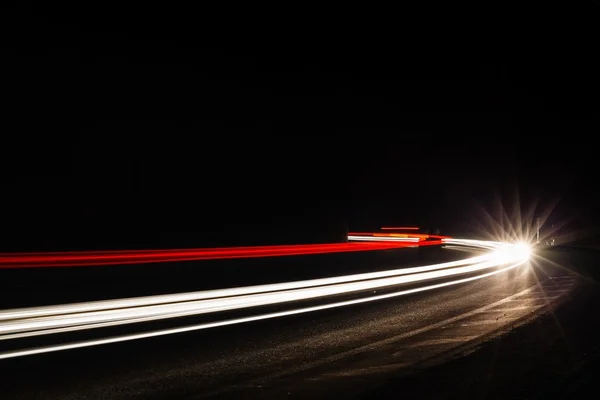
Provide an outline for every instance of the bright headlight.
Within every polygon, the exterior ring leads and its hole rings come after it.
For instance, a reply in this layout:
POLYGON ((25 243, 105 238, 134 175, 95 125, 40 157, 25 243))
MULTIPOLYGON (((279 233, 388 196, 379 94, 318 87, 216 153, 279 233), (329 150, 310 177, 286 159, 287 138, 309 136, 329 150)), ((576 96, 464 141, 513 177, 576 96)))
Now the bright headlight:
POLYGON ((521 243, 513 245, 507 245, 500 248, 493 253, 494 260, 502 264, 506 263, 515 262, 525 261, 529 259, 531 255, 531 250, 530 246, 524 243, 521 243))

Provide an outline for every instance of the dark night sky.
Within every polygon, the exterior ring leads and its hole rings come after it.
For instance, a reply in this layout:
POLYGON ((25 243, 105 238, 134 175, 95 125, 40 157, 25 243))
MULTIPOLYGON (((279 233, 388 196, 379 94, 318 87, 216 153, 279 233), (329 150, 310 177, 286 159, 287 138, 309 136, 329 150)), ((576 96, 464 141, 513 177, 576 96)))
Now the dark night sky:
MULTIPOLYGON (((247 15, 242 24, 232 17, 214 20, 208 12, 169 9, 151 10, 56 8, 23 5, 4 14, 5 40, 2 47, 9 78, 2 163, 3 249, 181 246, 339 240, 346 230, 376 229, 382 224, 412 224, 453 233, 469 232, 502 202, 509 211, 518 204, 523 212, 538 203, 537 215, 558 201, 551 218, 588 229, 596 225, 598 193, 595 143, 598 132, 598 62, 593 58, 597 39, 597 3, 585 2, 565 9, 526 10, 536 17, 487 27, 496 36, 483 38, 479 27, 461 35, 430 31, 424 26, 408 26, 399 19, 339 19, 289 25, 285 18, 270 26, 247 15), (511 26, 510 37, 495 28, 511 26)), ((500 15, 516 13, 507 5, 500 15)))

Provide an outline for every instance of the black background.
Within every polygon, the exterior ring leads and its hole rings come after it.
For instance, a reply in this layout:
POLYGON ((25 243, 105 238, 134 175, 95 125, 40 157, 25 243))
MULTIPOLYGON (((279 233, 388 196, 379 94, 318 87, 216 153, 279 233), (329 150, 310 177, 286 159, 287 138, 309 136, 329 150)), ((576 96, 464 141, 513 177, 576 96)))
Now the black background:
POLYGON ((1 189, 2 250, 177 247, 334 241, 344 240, 347 231, 378 229, 381 225, 408 224, 452 234, 481 234, 497 223, 540 216, 569 229, 592 233, 597 221, 596 141, 598 122, 597 2, 586 1, 567 5, 512 4, 414 9, 290 9, 229 6, 222 10, 147 4, 139 8, 105 4, 103 8, 75 4, 58 6, 23 2, 3 12, 4 90, 1 189))

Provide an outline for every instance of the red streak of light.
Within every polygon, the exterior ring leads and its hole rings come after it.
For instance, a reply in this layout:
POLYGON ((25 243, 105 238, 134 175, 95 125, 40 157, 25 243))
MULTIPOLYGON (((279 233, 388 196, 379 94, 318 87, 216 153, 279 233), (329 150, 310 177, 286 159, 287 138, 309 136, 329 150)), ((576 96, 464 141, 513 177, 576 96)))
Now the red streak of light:
MULTIPOLYGON (((4 253, 0 255, 0 269, 19 268, 68 267, 101 266, 108 265, 190 261, 222 259, 251 258, 300 255, 368 251, 394 249, 406 247, 417 247, 416 243, 388 242, 363 242, 320 244, 298 245, 264 246, 219 248, 157 250, 135 250, 97 251, 41 253, 4 253)), ((440 244, 433 241, 419 243, 419 245, 440 244)))
POLYGON ((419 227, 382 227, 381 230, 419 230, 419 227))
POLYGON ((428 238, 435 239, 448 239, 452 236, 435 235, 427 234, 407 233, 401 234, 403 233, 377 233, 379 232, 372 233, 352 232, 347 234, 350 236, 360 236, 383 237, 396 237, 417 238, 424 239, 428 238))
POLYGON ((419 241, 417 246, 415 247, 420 247, 434 245, 442 245, 443 243, 441 239, 437 239, 435 240, 419 241))
POLYGON ((373 233, 374 238, 375 237, 393 237, 414 238, 426 238, 430 236, 426 234, 406 233, 373 233))

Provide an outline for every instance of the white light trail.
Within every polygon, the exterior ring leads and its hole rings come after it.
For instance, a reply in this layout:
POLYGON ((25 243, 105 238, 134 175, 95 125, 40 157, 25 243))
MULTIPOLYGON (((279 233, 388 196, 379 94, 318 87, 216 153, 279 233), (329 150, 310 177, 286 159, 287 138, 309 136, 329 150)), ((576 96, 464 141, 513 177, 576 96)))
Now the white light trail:
POLYGON ((240 309, 309 299, 340 294, 346 294, 360 291, 378 289, 389 286, 422 281, 474 272, 479 270, 498 267, 498 263, 494 260, 467 266, 378 279, 325 286, 280 291, 189 302, 93 312, 29 319, 24 321, 6 322, 0 326, 0 340, 12 339, 20 337, 35 336, 52 333, 46 329, 72 327, 68 329, 62 329, 61 332, 99 327, 91 324, 103 324, 100 326, 112 326, 104 324, 109 322, 118 321, 123 324, 201 314, 240 309), (15 335, 19 332, 27 332, 15 335))
MULTIPOLYGON (((48 316, 123 308, 139 307, 169 303, 183 302, 269 292, 327 285, 392 276, 412 274, 422 272, 462 266, 490 260, 492 256, 487 254, 462 260, 416 267, 334 277, 302 281, 244 287, 213 290, 185 293, 150 296, 113 300, 100 301, 27 308, 0 311, 0 322, 8 320, 48 316)), ((474 241, 478 243, 470 243, 467 245, 488 249, 495 249, 501 247, 502 243, 474 241)), ((464 244, 455 238, 453 244, 464 244)), ((386 241, 394 238, 381 238, 386 241)))
MULTIPOLYGON (((480 272, 478 275, 376 296, 371 296, 347 301, 249 317, 172 329, 49 347, 4 353, 0 353, 0 359, 51 351, 55 351, 182 332, 301 313, 337 307, 403 295, 483 278, 523 264, 529 259, 529 250, 520 245, 456 239, 443 239, 449 244, 478 247, 491 250, 483 255, 462 260, 419 267, 286 283, 157 296, 10 310, 0 312, 0 340, 5 340, 91 329, 193 315, 212 313, 304 300, 329 297, 335 295, 365 292, 410 283, 422 282, 480 272)), ((397 238, 380 238, 386 240, 397 238)))

